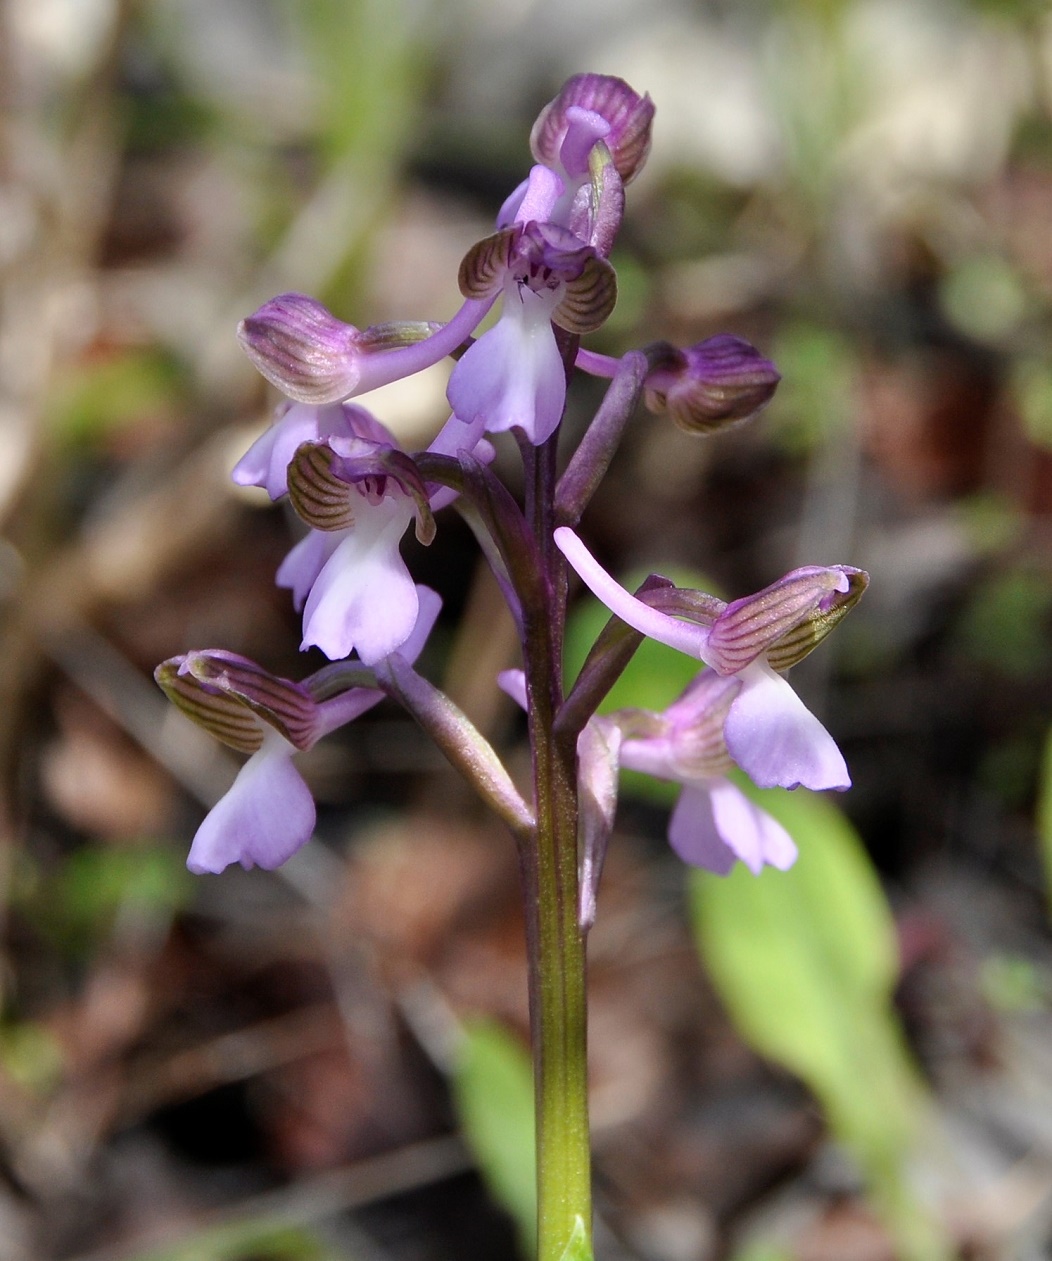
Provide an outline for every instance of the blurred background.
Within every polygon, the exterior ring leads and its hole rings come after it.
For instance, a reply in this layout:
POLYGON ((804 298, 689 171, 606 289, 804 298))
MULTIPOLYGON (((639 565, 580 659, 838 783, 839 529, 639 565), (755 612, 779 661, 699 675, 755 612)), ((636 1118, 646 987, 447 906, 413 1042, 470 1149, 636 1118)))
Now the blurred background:
MULTIPOLYGON (((150 674, 159 661, 191 647, 227 647, 296 678, 322 662, 297 653, 298 619, 272 581, 294 527, 282 508, 231 487, 227 474, 276 402, 236 347, 235 322, 277 291, 301 289, 360 327, 387 318, 447 319, 457 307, 456 266, 527 169, 529 124, 570 73, 619 73, 658 104, 652 158, 634 186, 616 255, 621 302, 590 345, 613 354, 660 337, 685 344, 723 330, 750 338, 784 374, 776 400, 753 426, 701 442, 641 410, 585 523, 598 554, 617 571, 692 574, 734 598, 803 563, 852 563, 872 573, 867 598, 793 680, 842 743, 856 787, 836 803, 783 800, 805 857, 790 876, 690 880, 664 844, 665 802, 627 785, 591 944, 593 1081, 599 1256, 610 1261, 884 1261, 949 1257, 1035 1261, 1052 1255, 1052 976, 1044 847, 1052 843, 1052 19, 1040 0, 0 0, 0 900, 0 1255, 7 1261, 276 1261, 506 1259, 528 1241, 529 1177, 525 986, 513 846, 400 712, 384 707, 300 760, 320 803, 319 836, 283 871, 191 879, 182 867, 193 830, 237 764, 168 709, 150 674)), ((446 600, 425 668, 520 765, 522 733, 492 685, 515 643, 464 526, 450 515, 428 552, 406 540, 414 571, 446 600)), ((387 392, 374 408, 412 449, 446 418, 441 371, 387 392)), ((667 704, 684 665, 651 652, 626 682, 632 703, 667 704)), ((579 433, 601 394, 587 381, 572 395, 568 433, 579 433)), ((571 641, 579 648, 600 615, 583 604, 571 641)))

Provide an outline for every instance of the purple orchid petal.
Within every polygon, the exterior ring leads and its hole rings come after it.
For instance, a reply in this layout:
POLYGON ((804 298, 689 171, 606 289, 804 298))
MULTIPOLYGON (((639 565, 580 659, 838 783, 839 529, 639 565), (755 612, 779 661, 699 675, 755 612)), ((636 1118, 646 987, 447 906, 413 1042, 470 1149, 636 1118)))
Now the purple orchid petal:
POLYGON ((549 295, 539 295, 526 288, 506 295, 501 319, 471 346, 453 370, 446 393, 455 414, 470 425, 481 421, 488 432, 502 432, 518 426, 536 446, 545 441, 559 424, 565 401, 565 373, 550 321, 554 304, 549 295))
POLYGON ((263 487, 273 500, 287 493, 287 469, 298 447, 305 442, 318 442, 334 435, 347 435, 355 433, 352 417, 354 413, 369 415, 359 408, 346 408, 338 404, 319 406, 299 403, 288 407, 256 442, 235 466, 231 475, 236 485, 263 487))
POLYGON ((797 848, 789 835, 779 823, 742 793, 731 781, 720 778, 706 784, 685 786, 671 817, 669 827, 669 842, 682 861, 721 876, 729 874, 737 860, 741 860, 756 876, 768 865, 781 870, 787 870, 796 860, 797 848))
POLYGON ((684 787, 670 818, 668 832, 670 846, 682 861, 721 876, 730 874, 738 855, 728 846, 716 824, 713 812, 711 795, 708 786, 692 785, 684 787))
POLYGON ((731 756, 758 786, 792 788, 803 786, 814 790, 847 789, 851 783, 845 761, 833 738, 796 695, 789 683, 763 662, 755 662, 739 674, 744 686, 732 704, 725 723, 724 733, 731 756))
POLYGON ((290 551, 278 569, 275 580, 278 587, 292 589, 294 609, 301 609, 316 579, 345 537, 345 532, 334 532, 311 530, 290 551))
POLYGON ((304 608, 302 647, 317 646, 333 661, 348 657, 355 649, 365 664, 372 665, 399 648, 408 638, 416 624, 419 606, 417 590, 399 551, 400 540, 412 518, 412 503, 399 497, 368 506, 352 529, 341 533, 342 538, 314 582, 304 608))
POLYGON ((783 826, 765 811, 745 796, 737 786, 727 779, 717 779, 708 786, 715 827, 727 846, 755 874, 759 874, 765 864, 786 871, 795 861, 798 855, 797 847, 783 826))
POLYGON ((677 619, 647 605, 635 597, 613 579, 598 563, 575 533, 568 527, 559 527, 554 532, 554 541, 571 566, 589 589, 614 613, 634 629, 645 635, 706 663, 709 628, 677 619))
POLYGON ((316 818, 315 805, 306 784, 292 763, 293 747, 275 733, 269 733, 262 748, 245 763, 231 788, 208 814, 196 833, 187 861, 188 869, 196 874, 219 873, 235 861, 247 869, 255 865, 271 871, 281 865, 311 838, 316 818))

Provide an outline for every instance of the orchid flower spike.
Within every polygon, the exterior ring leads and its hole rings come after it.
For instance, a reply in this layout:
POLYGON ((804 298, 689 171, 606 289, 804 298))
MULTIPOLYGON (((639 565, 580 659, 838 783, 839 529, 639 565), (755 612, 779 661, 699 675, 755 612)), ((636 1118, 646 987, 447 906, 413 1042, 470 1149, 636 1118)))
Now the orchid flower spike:
MULTIPOLYGON (((226 745, 250 755, 230 789, 210 811, 195 835, 186 864, 194 874, 219 873, 232 863, 272 870, 283 864, 310 839, 317 818, 311 793, 292 760, 296 753, 311 748, 320 738, 355 719, 380 702, 386 693, 375 688, 355 687, 323 701, 314 700, 307 685, 273 675, 246 657, 221 650, 200 650, 167 660, 155 670, 155 679, 175 706, 226 745)), ((412 661, 420 654, 437 617, 442 601, 431 589, 420 586, 418 622, 400 652, 412 661)))
POLYGON ((582 580, 609 609, 637 631, 708 664, 721 675, 740 679, 742 686, 727 715, 723 731, 731 757, 761 787, 845 789, 851 785, 846 765, 836 743, 818 720, 810 713, 779 673, 805 656, 858 600, 869 580, 863 571, 843 566, 798 568, 759 593, 723 606, 710 624, 683 621, 641 601, 624 589, 602 568, 573 531, 562 526, 553 533, 557 545, 582 580))

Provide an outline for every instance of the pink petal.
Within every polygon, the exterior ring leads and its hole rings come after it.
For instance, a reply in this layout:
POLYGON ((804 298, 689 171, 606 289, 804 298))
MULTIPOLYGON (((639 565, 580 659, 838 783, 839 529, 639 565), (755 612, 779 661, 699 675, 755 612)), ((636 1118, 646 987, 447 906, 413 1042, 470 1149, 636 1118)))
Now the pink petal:
POLYGON ((400 540, 412 517, 412 505, 407 499, 387 499, 376 505, 367 505, 365 499, 358 522, 345 535, 316 578, 304 608, 303 648, 316 645, 332 660, 347 658, 355 649, 364 663, 370 666, 398 649, 410 636, 416 624, 419 607, 417 589, 399 551, 400 540))
POLYGON ((727 875, 732 869, 737 857, 736 853, 726 844, 714 819, 711 797, 707 786, 685 786, 670 817, 668 832, 669 843, 674 851, 684 862, 720 875, 727 875))
POLYGON ((795 862, 798 852, 795 844, 782 825, 749 799, 730 780, 721 779, 710 782, 709 789, 712 811, 715 827, 727 846, 757 875, 765 864, 785 871, 795 862))
POLYGON ((816 790, 849 788, 851 780, 844 759, 832 737, 797 696, 787 681, 762 662, 757 661, 738 674, 745 685, 732 704, 725 723, 724 732, 728 749, 737 764, 761 787, 805 787, 816 790))
POLYGON ((196 833, 187 861, 188 869, 196 874, 218 873, 237 861, 246 869, 256 866, 271 870, 281 865, 311 838, 316 818, 315 806, 309 790, 292 763, 293 747, 275 733, 267 736, 263 747, 245 763, 231 788, 208 814, 196 833))
POLYGON ((469 425, 482 420, 487 432, 501 432, 516 427, 523 429, 534 444, 545 442, 560 422, 565 401, 565 372, 549 319, 555 304, 525 288, 521 294, 513 288, 511 294, 506 291, 501 319, 469 348, 452 372, 446 394, 455 414, 469 425))
POLYGON ((301 608, 319 574, 345 537, 346 531, 328 531, 311 530, 287 555, 278 569, 275 580, 278 587, 292 589, 294 606, 297 610, 301 608))

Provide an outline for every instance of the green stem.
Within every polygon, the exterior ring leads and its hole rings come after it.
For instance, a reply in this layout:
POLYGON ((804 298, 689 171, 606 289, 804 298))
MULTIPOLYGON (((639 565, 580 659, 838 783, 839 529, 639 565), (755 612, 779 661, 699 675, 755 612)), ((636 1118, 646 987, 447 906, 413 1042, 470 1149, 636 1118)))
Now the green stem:
POLYGON ((561 1261, 580 1221, 588 1239, 591 1232, 591 1193, 586 1050, 585 940, 578 922, 577 806, 574 750, 556 741, 552 733, 553 711, 544 688, 531 685, 528 692, 534 763, 537 824, 534 844, 524 851, 530 991, 537 1109, 538 1261, 561 1261))
POLYGON ((526 452, 527 515, 534 532, 548 596, 543 608, 524 607, 524 658, 533 763, 536 821, 533 842, 522 849, 537 1120, 538 1261, 591 1257, 591 1175, 587 1090, 585 937, 578 920, 576 739, 555 733, 554 719, 562 700, 562 647, 566 573, 551 541, 554 480, 554 442, 526 452))

